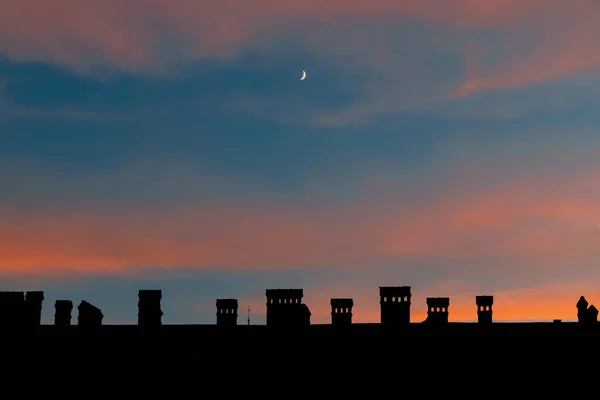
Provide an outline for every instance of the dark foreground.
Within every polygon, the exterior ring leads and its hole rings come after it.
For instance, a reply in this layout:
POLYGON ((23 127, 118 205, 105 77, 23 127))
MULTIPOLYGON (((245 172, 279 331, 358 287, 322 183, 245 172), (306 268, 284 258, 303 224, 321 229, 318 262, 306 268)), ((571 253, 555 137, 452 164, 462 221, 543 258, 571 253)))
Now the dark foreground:
POLYGON ((476 351, 463 357, 482 357, 495 352, 496 356, 511 355, 514 349, 521 351, 518 346, 527 346, 530 350, 545 349, 567 344, 576 349, 586 345, 595 346, 600 343, 600 325, 585 326, 579 323, 558 323, 496 323, 489 325, 470 323, 451 323, 439 326, 416 323, 401 327, 391 327, 378 324, 353 324, 348 326, 316 325, 294 328, 276 328, 258 325, 227 327, 212 325, 165 325, 155 328, 143 328, 136 326, 115 326, 107 325, 92 329, 84 329, 76 326, 66 327, 47 326, 21 331, 2 331, 3 343, 14 343, 6 347, 5 354, 26 353, 32 358, 57 360, 67 356, 80 362, 103 359, 133 362, 148 359, 175 360, 180 361, 209 360, 213 362, 243 358, 262 357, 284 358, 293 356, 301 359, 310 356, 316 359, 351 354, 366 356, 401 354, 405 356, 415 351, 435 358, 457 352, 465 353, 468 348, 476 351))
MULTIPOLYGON (((32 383, 18 384, 20 388, 39 389, 54 393, 62 391, 34 384, 44 376, 63 381, 86 383, 85 398, 101 389, 119 392, 116 398, 125 397, 125 387, 136 392, 135 397, 157 397, 160 390, 171 390, 169 397, 213 397, 193 394, 189 391, 218 393, 218 398, 250 394, 273 398, 322 397, 377 397, 407 390, 424 392, 415 397, 428 399, 453 394, 470 397, 503 391, 518 392, 520 397, 534 397, 523 391, 534 390, 536 398, 542 394, 561 395, 562 389, 586 391, 598 376, 598 346, 600 342, 600 327, 596 325, 587 327, 576 323, 536 323, 522 324, 496 323, 489 325, 451 323, 440 327, 416 324, 400 328, 385 327, 379 324, 356 324, 346 327, 321 325, 292 329, 276 329, 264 326, 219 327, 215 325, 195 326, 163 326, 157 329, 142 329, 136 326, 103 326, 95 330, 85 330, 75 326, 64 329, 44 325, 33 331, 2 331, 2 365, 18 372, 13 376, 28 377, 32 383), (186 394, 176 395, 172 392, 185 389, 186 394)), ((3 384, 15 384, 14 380, 5 373, 3 384)))

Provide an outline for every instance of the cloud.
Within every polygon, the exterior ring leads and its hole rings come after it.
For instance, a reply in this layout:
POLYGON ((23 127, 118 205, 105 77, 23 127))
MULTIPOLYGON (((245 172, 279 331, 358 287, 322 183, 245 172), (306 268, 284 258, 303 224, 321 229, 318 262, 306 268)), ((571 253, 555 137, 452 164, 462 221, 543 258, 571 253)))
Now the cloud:
POLYGON ((500 89, 516 87, 528 84, 537 83, 561 77, 598 70, 600 66, 600 51, 594 44, 594 39, 600 32, 600 6, 588 2, 588 8, 575 8, 582 13, 575 17, 573 12, 567 13, 563 21, 555 21, 555 25, 547 24, 537 27, 530 27, 532 37, 525 40, 520 36, 512 34, 513 38, 505 41, 501 61, 487 62, 481 61, 493 48, 485 47, 477 52, 467 48, 467 79, 457 90, 456 95, 464 95, 474 91, 486 89, 500 89))
MULTIPOLYGON (((439 45, 438 52, 446 46, 464 49, 468 67, 468 76, 456 93, 465 94, 476 90, 510 87, 563 76, 599 67, 600 53, 593 40, 600 32, 598 5, 594 0, 578 0, 566 3, 559 0, 494 1, 458 0, 446 1, 430 0, 372 1, 367 4, 359 1, 336 1, 294 0, 283 3, 267 0, 249 3, 239 0, 227 0, 209 5, 192 1, 137 0, 126 3, 110 0, 64 0, 48 5, 32 0, 3 2, 3 12, 0 18, 0 49, 15 60, 50 60, 81 69, 93 69, 107 63, 130 70, 164 69, 169 63, 205 57, 231 57, 241 50, 258 44, 275 36, 300 34, 299 38, 314 50, 333 53, 354 46, 357 57, 373 68, 389 62, 396 65, 407 61, 406 57, 397 58, 398 52, 389 41, 379 44, 370 33, 377 24, 384 26, 400 18, 422 21, 434 28, 439 45), (357 25, 356 30, 341 37, 334 34, 336 28, 328 29, 333 36, 319 36, 310 32, 327 32, 324 27, 350 24, 357 25), (482 62, 482 56, 488 57, 492 53, 491 62, 482 62), (481 40, 492 35, 503 40, 481 40)), ((417 49, 421 39, 414 35, 411 39, 417 49)), ((427 60, 421 57, 420 62, 426 64, 427 60)))
POLYGON ((598 253, 600 207, 595 199, 599 194, 591 183, 597 180, 597 172, 587 169, 560 175, 533 175, 483 188, 452 187, 425 198, 413 198, 391 193, 376 193, 339 204, 306 201, 281 203, 269 202, 230 206, 208 202, 199 205, 177 204, 173 206, 145 204, 121 204, 39 209, 35 212, 10 208, 2 209, 0 225, 0 268, 4 274, 129 273, 139 266, 153 266, 165 268, 184 267, 204 269, 282 269, 331 267, 346 271, 356 271, 375 265, 395 264, 399 270, 410 271, 417 261, 433 266, 451 262, 455 265, 462 263, 473 272, 492 273, 481 262, 500 261, 519 273, 558 274, 568 264, 572 275, 590 274, 598 253))

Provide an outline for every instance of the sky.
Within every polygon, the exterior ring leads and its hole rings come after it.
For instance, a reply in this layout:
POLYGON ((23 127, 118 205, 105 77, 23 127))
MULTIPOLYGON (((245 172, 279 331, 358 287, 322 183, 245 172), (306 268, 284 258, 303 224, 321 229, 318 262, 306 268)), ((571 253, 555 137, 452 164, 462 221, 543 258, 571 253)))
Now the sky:
POLYGON ((450 297, 449 321, 475 321, 475 295, 493 295, 495 321, 575 320, 578 296, 600 304, 600 44, 600 4, 595 0, 286 0, 229 0, 211 1, 181 0, 0 0, 0 290, 45 290, 42 323, 52 324, 55 300, 88 301, 103 310, 105 324, 137 324, 137 290, 162 289, 163 324, 215 324, 216 298, 238 298, 240 324, 258 324, 265 324, 265 288, 302 288, 314 323, 330 323, 330 297, 354 298, 353 322, 379 322, 379 286, 412 286, 412 321, 426 318, 426 297, 450 297))

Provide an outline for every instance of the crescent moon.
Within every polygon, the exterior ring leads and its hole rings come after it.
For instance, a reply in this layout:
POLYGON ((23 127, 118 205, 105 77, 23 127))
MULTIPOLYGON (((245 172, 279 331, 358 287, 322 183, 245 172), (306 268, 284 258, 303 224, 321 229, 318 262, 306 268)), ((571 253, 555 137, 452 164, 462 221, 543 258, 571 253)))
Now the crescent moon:
POLYGON ((302 72, 302 76, 300 80, 303 81, 305 79, 307 75, 305 71, 303 70, 302 72))

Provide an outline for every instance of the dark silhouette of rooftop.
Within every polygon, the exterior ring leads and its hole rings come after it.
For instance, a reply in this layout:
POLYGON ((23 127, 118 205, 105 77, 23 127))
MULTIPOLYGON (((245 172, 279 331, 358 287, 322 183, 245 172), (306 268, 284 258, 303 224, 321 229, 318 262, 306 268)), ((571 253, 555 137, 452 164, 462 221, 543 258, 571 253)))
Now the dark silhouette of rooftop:
POLYGON ((294 327, 310 325, 310 318, 311 314, 307 306, 302 303, 303 293, 303 289, 266 289, 267 305, 267 309, 266 326, 279 326, 294 327))
POLYGON ((80 304, 78 307, 78 324, 80 327, 91 328, 98 327, 102 325, 103 315, 100 309, 96 307, 84 300, 80 304))
POLYGON ((353 299, 349 298, 331 298, 331 307, 332 309, 331 313, 332 319, 331 321, 332 325, 341 325, 343 326, 352 324, 352 317, 353 299))
POLYGON ((588 303, 584 296, 581 296, 579 300, 576 305, 578 312, 577 311, 578 322, 584 324, 593 324, 597 323, 598 311, 595 306, 592 305, 588 307, 588 303))
POLYGON ((55 303, 55 326, 70 326, 71 322, 73 305, 72 301, 68 300, 57 300, 55 303))
POLYGON ((410 323, 411 290, 411 286, 397 286, 393 287, 379 287, 380 295, 381 319, 382 324, 391 326, 394 325, 405 325, 410 323))
POLYGON ((26 320, 25 323, 30 326, 39 326, 41 323, 41 319, 42 305, 44 298, 44 291, 28 291, 25 295, 25 316, 26 320))
POLYGON ((446 297, 438 297, 434 298, 428 298, 426 299, 428 310, 427 314, 427 318, 425 322, 433 324, 447 324, 449 315, 449 309, 448 311, 450 300, 446 297))
MULTIPOLYGON (((331 298, 331 323, 311 324, 309 307, 303 303, 303 289, 271 289, 266 291, 268 325, 237 325, 238 299, 216 299, 217 322, 212 324, 184 325, 158 324, 160 291, 139 291, 138 325, 104 325, 102 310, 84 300, 78 306, 78 324, 71 324, 72 300, 56 300, 55 325, 18 324, 28 311, 22 307, 27 296, 20 292, 0 293, 0 315, 9 316, 0 327, 0 335, 4 340, 3 363, 10 366, 22 359, 28 365, 46 365, 64 373, 64 367, 89 372, 100 366, 110 368, 123 366, 133 373, 156 370, 166 375, 174 369, 196 367, 204 371, 208 366, 210 377, 231 379, 232 368, 249 369, 251 374, 264 373, 263 369, 252 365, 270 365, 268 379, 279 384, 283 381, 274 378, 275 374, 284 374, 293 393, 301 386, 291 381, 303 377, 298 367, 307 363, 313 372, 317 367, 324 370, 316 375, 326 377, 333 386, 348 386, 338 372, 355 374, 356 380, 383 369, 388 361, 396 361, 409 371, 387 369, 397 376, 389 382, 414 382, 406 376, 439 371, 443 363, 455 363, 475 366, 488 376, 495 364, 518 365, 522 356, 529 366, 537 364, 530 348, 543 345, 546 353, 550 342, 553 352, 562 338, 570 347, 566 354, 588 357, 600 334, 600 324, 596 323, 599 310, 580 299, 578 313, 584 317, 578 322, 498 323, 491 319, 492 296, 474 296, 473 316, 477 315, 478 323, 449 322, 449 298, 428 298, 425 305, 429 308, 427 323, 411 323, 406 313, 410 311, 410 287, 380 287, 382 313, 386 313, 385 323, 355 323, 351 316, 358 305, 352 298, 331 298), (150 319, 145 319, 142 304, 148 304, 150 319), (510 346, 518 336, 522 342, 510 346), (6 325, 7 320, 18 325, 6 325), (477 347, 474 352, 466 347, 477 347)), ((152 390, 156 381, 143 374, 141 390, 152 390)), ((32 304, 40 304, 40 294, 28 295, 32 304)), ((566 368, 560 355, 561 361, 552 364, 554 368, 566 368)), ((465 374, 462 366, 455 369, 465 374)), ((537 373, 537 366, 529 369, 537 373)))
POLYGON ((12 329, 27 326, 33 327, 41 325, 41 316, 42 304, 45 294, 41 291, 29 291, 25 293, 17 291, 0 292, 0 327, 12 329))
POLYGON ((488 296, 476 296, 476 300, 478 319, 479 324, 491 324, 493 321, 493 312, 492 308, 493 304, 493 296, 486 295, 488 296))
POLYGON ((162 290, 140 290, 138 293, 138 325, 144 327, 156 327, 162 325, 162 319, 163 313, 161 308, 162 290))
POLYGON ((217 326, 237 326, 238 310, 238 303, 237 299, 216 299, 217 315, 217 326))
POLYGON ((104 315, 100 309, 84 300, 78 306, 78 322, 75 326, 71 323, 73 306, 72 300, 55 300, 55 320, 53 325, 40 325, 40 317, 44 296, 43 292, 0 292, 0 335, 17 330, 29 329, 34 334, 50 337, 75 337, 72 335, 97 335, 101 337, 120 338, 126 342, 134 340, 140 328, 155 327, 144 332, 155 332, 175 343, 179 341, 200 340, 219 341, 243 337, 250 341, 276 337, 282 331, 271 327, 285 327, 285 335, 303 335, 308 338, 324 338, 337 335, 358 340, 388 341, 400 337, 438 336, 447 334, 467 336, 538 335, 546 336, 585 335, 600 335, 598 320, 598 310, 582 296, 577 303, 577 322, 565 322, 558 320, 536 323, 495 323, 492 317, 493 295, 475 296, 475 306, 472 312, 477 315, 477 323, 456 323, 449 320, 450 299, 446 297, 430 297, 426 299, 427 313, 426 323, 410 323, 411 290, 409 286, 379 287, 381 310, 381 323, 355 323, 352 318, 356 304, 352 298, 334 298, 330 299, 331 311, 331 324, 312 324, 310 309, 303 302, 303 289, 266 289, 266 325, 238 325, 238 300, 232 298, 216 299, 216 324, 202 325, 162 325, 163 313, 161 309, 162 292, 158 290, 139 290, 138 295, 138 324, 130 326, 103 325, 104 315))
POLYGON ((598 320, 598 311, 594 305, 592 305, 588 308, 587 313, 587 322, 590 323, 596 323, 598 320))
POLYGON ((23 292, 9 291, 0 292, 0 326, 4 329, 9 328, 13 328, 21 326, 23 320, 25 307, 25 298, 23 292))
POLYGON ((379 286, 379 303, 381 306, 381 323, 384 325, 394 326, 410 324, 410 299, 411 297, 410 286, 379 286))

